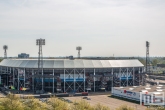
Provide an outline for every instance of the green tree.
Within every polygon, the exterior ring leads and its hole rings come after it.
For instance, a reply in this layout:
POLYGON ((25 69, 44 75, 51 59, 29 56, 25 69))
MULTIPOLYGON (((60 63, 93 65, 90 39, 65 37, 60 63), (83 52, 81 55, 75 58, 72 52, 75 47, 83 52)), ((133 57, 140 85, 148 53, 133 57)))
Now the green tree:
POLYGON ((35 97, 28 97, 27 99, 23 99, 24 101, 23 102, 25 106, 24 110, 46 110, 47 106, 46 104, 39 101, 40 100, 33 98, 35 97))
POLYGON ((110 110, 110 108, 106 106, 104 106, 99 103, 94 106, 94 110, 110 110))
POLYGON ((59 98, 53 97, 49 99, 47 103, 48 105, 48 109, 51 110, 70 110, 68 103, 65 102, 58 99, 59 98))
POLYGON ((10 94, 6 96, 8 97, 3 99, 5 100, 2 100, 1 105, 3 109, 4 110, 24 110, 24 107, 22 103, 21 102, 19 97, 13 94, 10 94))
POLYGON ((139 60, 145 67, 146 63, 145 59, 141 59, 143 58, 139 59, 139 60))
POLYGON ((165 108, 160 106, 149 106, 149 107, 145 109, 147 110, 165 110, 165 108))
POLYGON ((152 62, 153 66, 156 66, 158 62, 157 58, 156 60, 155 58, 152 62))
POLYGON ((94 110, 94 106, 93 108, 89 103, 84 100, 81 100, 77 102, 73 102, 75 103, 71 106, 71 110, 94 110))
POLYGON ((123 105, 115 109, 118 110, 134 110, 134 108, 132 108, 126 105, 123 105))
POLYGON ((3 59, 0 58, 0 63, 3 59))

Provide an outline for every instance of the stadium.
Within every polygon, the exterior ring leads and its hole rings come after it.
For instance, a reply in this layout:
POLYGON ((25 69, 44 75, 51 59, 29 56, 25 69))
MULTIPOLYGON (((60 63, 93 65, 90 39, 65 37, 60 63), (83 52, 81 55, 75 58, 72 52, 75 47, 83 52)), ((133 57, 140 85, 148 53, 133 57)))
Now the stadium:
POLYGON ((1 84, 8 87, 12 87, 18 90, 20 90, 20 88, 26 88, 25 90, 33 91, 35 93, 45 92, 58 93, 65 93, 92 92, 107 91, 111 91, 111 87, 132 86, 137 86, 142 85, 142 77, 144 73, 144 65, 138 60, 107 60, 73 59, 43 59, 43 69, 38 72, 38 59, 4 59, 0 64, 0 80, 1 84))

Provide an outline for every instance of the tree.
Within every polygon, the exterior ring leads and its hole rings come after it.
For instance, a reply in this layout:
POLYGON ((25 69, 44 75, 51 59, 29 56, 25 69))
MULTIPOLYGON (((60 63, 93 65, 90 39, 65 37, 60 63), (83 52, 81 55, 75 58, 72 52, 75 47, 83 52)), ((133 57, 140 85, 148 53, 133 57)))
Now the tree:
POLYGON ((115 109, 118 110, 135 110, 132 108, 127 106, 127 105, 123 105, 115 109))
POLYGON ((150 106, 145 110, 165 110, 165 108, 161 106, 150 106))
POLYGON ((3 59, 0 58, 0 63, 3 59))
POLYGON ((110 108, 106 106, 104 106, 99 103, 94 106, 94 110, 110 110, 110 108))
POLYGON ((47 105, 46 104, 41 102, 37 99, 36 99, 33 97, 28 97, 28 98, 23 101, 23 102, 25 106, 25 108, 23 109, 28 110, 46 110, 47 105))
POLYGON ((142 58, 138 60, 145 66, 146 64, 146 63, 145 59, 142 58))
POLYGON ((23 105, 20 101, 20 98, 17 96, 13 94, 10 94, 6 96, 8 97, 3 99, 5 100, 2 100, 1 105, 2 106, 4 110, 24 110, 24 106, 23 105))
POLYGON ((94 110, 94 109, 89 103, 84 100, 81 100, 77 102, 73 102, 75 103, 71 106, 71 110, 94 110))
POLYGON ((53 97, 49 99, 47 103, 49 107, 47 108, 50 110, 70 110, 68 103, 65 102, 58 99, 59 98, 53 97))
POLYGON ((155 66, 156 66, 158 62, 157 58, 156 60, 155 58, 152 62, 154 67, 155 66))

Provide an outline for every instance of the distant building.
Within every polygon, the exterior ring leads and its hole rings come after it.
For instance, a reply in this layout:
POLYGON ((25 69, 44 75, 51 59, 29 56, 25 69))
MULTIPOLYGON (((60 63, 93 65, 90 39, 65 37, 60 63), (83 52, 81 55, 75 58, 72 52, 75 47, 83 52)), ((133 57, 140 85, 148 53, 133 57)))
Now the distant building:
POLYGON ((18 53, 18 58, 29 58, 29 54, 23 53, 19 54, 18 53))
POLYGON ((72 56, 66 56, 66 58, 71 59, 75 58, 71 55, 72 56))

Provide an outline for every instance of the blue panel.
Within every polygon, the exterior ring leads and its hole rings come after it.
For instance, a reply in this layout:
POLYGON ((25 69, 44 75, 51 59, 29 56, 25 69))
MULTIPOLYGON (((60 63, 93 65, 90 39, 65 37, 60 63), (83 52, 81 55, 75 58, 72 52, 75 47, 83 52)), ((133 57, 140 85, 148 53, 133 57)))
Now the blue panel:
POLYGON ((44 79, 44 82, 53 82, 53 79, 44 79))
POLYGON ((74 79, 65 79, 66 82, 74 82, 74 79))
POLYGON ((22 78, 18 79, 21 80, 25 80, 22 78))
MULTIPOLYGON (((53 82, 53 80, 54 79, 44 79, 44 82, 53 82)), ((35 79, 35 81, 43 82, 42 81, 42 79, 35 79)), ((54 80, 55 83, 57 81, 55 80, 54 80)))
POLYGON ((128 79, 126 78, 128 77, 122 77, 119 79, 124 80, 128 79))
POLYGON ((128 77, 128 79, 133 79, 133 77, 128 77))
MULTIPOLYGON (((74 81, 73 77, 72 79, 65 79, 65 82, 74 82, 74 81)), ((80 79, 76 79, 76 82, 83 82, 85 80, 82 78, 78 78, 80 79)), ((53 82, 53 79, 44 79, 44 82, 53 82)), ((41 83, 42 81, 42 79, 34 79, 36 80, 34 81, 39 81, 40 80, 41 83)), ((61 82, 64 82, 64 79, 61 79, 61 82)), ((54 79, 54 82, 56 82, 56 79, 54 79)))
MULTIPOLYGON (((123 80, 127 80, 127 77, 122 77, 119 79, 123 80)), ((128 79, 133 79, 133 77, 128 77, 128 79)))
POLYGON ((82 78, 78 79, 75 80, 77 81, 84 81, 84 79, 82 78))

